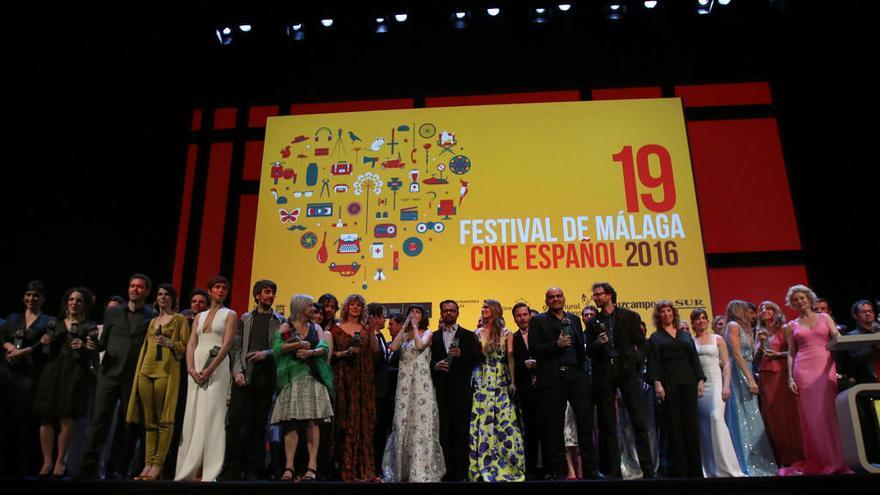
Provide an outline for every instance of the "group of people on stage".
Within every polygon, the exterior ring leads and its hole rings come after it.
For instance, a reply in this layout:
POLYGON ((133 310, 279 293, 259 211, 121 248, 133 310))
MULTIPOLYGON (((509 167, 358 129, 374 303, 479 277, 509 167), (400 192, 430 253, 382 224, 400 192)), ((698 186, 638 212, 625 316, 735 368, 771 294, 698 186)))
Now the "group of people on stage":
MULTIPOLYGON (((543 314, 519 302, 510 309, 516 329, 506 327, 501 301, 485 299, 475 331, 459 325, 459 305, 451 299, 440 302, 437 330, 429 330, 428 309, 415 305, 389 316, 383 306, 352 293, 340 304, 335 296, 294 295, 287 318, 275 311, 276 283, 258 280, 253 287, 255 309, 240 316, 225 306, 230 282, 218 276, 190 295, 190 309, 178 312, 176 289, 169 284, 158 285, 153 306, 145 304, 154 290, 148 276, 136 273, 129 278, 128 299, 109 298, 101 326, 88 318, 96 298, 85 286, 67 290, 58 319, 44 314, 45 286, 36 280, 24 288, 24 311, 0 321, 2 408, 0 447, 5 477, 31 477, 30 448, 38 437, 42 460, 37 477, 66 477, 71 445, 83 445, 76 478, 113 478, 199 480, 277 479, 304 482, 319 479, 354 481, 513 481, 544 479, 753 476, 846 473, 834 404, 839 375, 827 343, 841 331, 829 314, 813 311, 818 297, 804 285, 791 286, 785 300, 800 315, 786 324, 781 308, 769 300, 756 306, 736 299, 713 322, 702 307, 690 311, 688 326, 673 303, 662 299, 653 306, 651 337, 637 313, 617 305, 617 292, 606 282, 592 284, 592 302, 578 315, 567 312, 562 289, 547 289, 543 314), (76 424, 87 416, 89 425, 78 440, 76 424), (387 322, 391 341, 382 335, 387 322)), ((844 371, 849 381, 876 382, 876 347, 847 351, 844 371)), ((859 333, 878 332, 873 304, 863 299, 852 306, 859 333)))

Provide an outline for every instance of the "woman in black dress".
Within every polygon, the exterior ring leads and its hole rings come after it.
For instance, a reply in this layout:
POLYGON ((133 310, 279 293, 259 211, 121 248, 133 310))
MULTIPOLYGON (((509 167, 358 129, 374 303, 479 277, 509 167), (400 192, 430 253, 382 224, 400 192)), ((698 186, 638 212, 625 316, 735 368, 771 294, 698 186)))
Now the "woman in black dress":
POLYGON ((679 328, 680 320, 678 312, 671 301, 661 300, 654 306, 653 319, 656 330, 649 339, 648 378, 654 385, 655 393, 664 406, 664 426, 667 432, 667 450, 669 457, 670 475, 676 477, 703 477, 700 451, 698 407, 697 397, 702 396, 705 378, 693 338, 689 333, 679 328))
POLYGON ((33 472, 34 462, 38 458, 36 450, 37 442, 37 425, 31 415, 34 385, 45 358, 39 340, 54 319, 42 312, 46 291, 44 283, 34 280, 25 285, 23 297, 24 311, 8 315, 4 325, 0 325, 0 345, 2 345, 4 358, 0 364, 0 389, 7 406, 0 408, 0 438, 4 439, 0 455, 0 478, 23 478, 33 472))
POLYGON ((65 293, 61 315, 65 317, 56 323, 54 335, 50 332, 41 337, 41 343, 50 349, 47 361, 36 385, 33 412, 34 416, 40 419, 40 441, 43 458, 43 464, 39 473, 40 477, 51 477, 59 478, 65 474, 65 459, 67 451, 73 440, 72 436, 74 421, 85 414, 89 379, 91 375, 90 368, 95 353, 86 349, 85 342, 90 332, 93 339, 97 337, 97 324, 85 319, 94 304, 94 296, 90 290, 84 287, 74 287, 65 293), (53 451, 56 444, 56 423, 59 428, 57 439, 57 450, 53 459, 53 451))

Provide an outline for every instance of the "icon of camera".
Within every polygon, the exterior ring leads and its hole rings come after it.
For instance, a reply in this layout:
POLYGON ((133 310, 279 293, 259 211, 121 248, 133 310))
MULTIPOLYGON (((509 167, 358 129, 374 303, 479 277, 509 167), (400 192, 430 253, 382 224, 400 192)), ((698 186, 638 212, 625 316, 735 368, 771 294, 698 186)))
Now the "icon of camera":
POLYGON ((417 225, 416 229, 418 233, 424 233, 428 231, 428 230, 432 230, 437 233, 442 233, 445 229, 445 225, 441 222, 422 222, 417 225))

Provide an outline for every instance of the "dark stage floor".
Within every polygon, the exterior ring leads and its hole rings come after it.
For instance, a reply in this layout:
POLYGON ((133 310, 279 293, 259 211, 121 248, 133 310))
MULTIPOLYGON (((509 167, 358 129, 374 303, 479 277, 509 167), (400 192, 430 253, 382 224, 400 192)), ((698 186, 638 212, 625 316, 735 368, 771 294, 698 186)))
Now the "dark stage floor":
POLYGON ((211 495, 216 494, 257 494, 261 495, 303 493, 320 495, 339 494, 392 494, 409 495, 420 492, 425 495, 504 494, 509 495, 515 492, 546 495, 578 495, 655 493, 731 495, 789 494, 813 492, 829 495, 852 495, 877 489, 880 476, 862 475, 842 476, 748 478, 732 479, 668 479, 613 481, 580 481, 501 483, 494 484, 478 483, 385 484, 320 482, 299 483, 279 482, 234 482, 200 483, 121 481, 85 482, 81 481, 7 480, 0 481, 4 493, 24 493, 30 491, 63 493, 67 495, 134 494, 167 494, 178 493, 211 495))

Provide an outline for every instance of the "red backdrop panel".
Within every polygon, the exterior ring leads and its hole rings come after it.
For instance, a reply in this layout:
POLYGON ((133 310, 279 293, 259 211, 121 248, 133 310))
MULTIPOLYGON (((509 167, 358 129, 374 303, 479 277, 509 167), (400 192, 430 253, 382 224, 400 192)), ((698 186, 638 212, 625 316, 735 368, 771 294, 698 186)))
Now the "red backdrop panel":
POLYGON ((276 105, 272 105, 268 106, 256 106, 250 107, 248 115, 248 127, 255 128, 265 127, 267 118, 271 116, 276 116, 279 112, 279 107, 276 105))
POLYGON ((595 89, 592 92, 592 100, 611 100, 630 99, 653 98, 662 98, 662 89, 659 87, 631 87, 629 88, 617 88, 595 89))
POLYGON ((203 113, 203 109, 195 109, 193 112, 191 124, 191 131, 199 131, 201 128, 203 113))
POLYGON ((220 108, 215 110, 214 115, 214 130, 231 129, 235 128, 235 122, 237 113, 237 109, 233 107, 228 108, 220 108))
POLYGON ((245 146, 244 165, 242 175, 242 180, 253 181, 259 181, 262 163, 262 157, 264 142, 262 141, 248 141, 245 146))
POLYGON ((255 229, 258 199, 258 195, 241 195, 239 209, 239 218, 237 231, 235 257, 232 278, 232 294, 231 307, 240 315, 251 307, 252 296, 250 281, 254 247, 255 229))
POLYGON ((785 296, 789 287, 796 284, 807 284, 806 268, 802 265, 791 265, 789 266, 725 268, 723 269, 710 269, 708 274, 713 307, 713 314, 717 315, 724 314, 728 302, 736 298, 757 304, 765 300, 773 301, 782 308, 788 320, 794 318, 798 313, 785 305, 785 296))
POLYGON ((740 83, 697 85, 684 85, 675 87, 676 96, 682 98, 685 107, 724 106, 772 104, 772 98, 768 82, 756 82, 754 83, 740 83))
POLYGON ((801 246, 775 120, 775 118, 688 122, 688 129, 705 246, 708 253, 799 250, 801 246))
POLYGON ((459 106, 501 104, 531 103, 578 101, 581 99, 579 90, 569 90, 565 91, 521 93, 463 96, 431 97, 425 99, 425 107, 459 106))
POLYGON ((182 283, 187 240, 188 240, 188 229, 190 220, 192 195, 194 184, 195 170, 199 147, 195 144, 190 144, 188 148, 185 174, 181 202, 181 209, 177 237, 176 252, 172 278, 172 282, 173 286, 179 289, 182 283))
POLYGON ((195 287, 203 287, 210 278, 219 274, 226 217, 227 201, 233 143, 225 142, 212 144, 211 147, 201 230, 195 282, 195 287))

